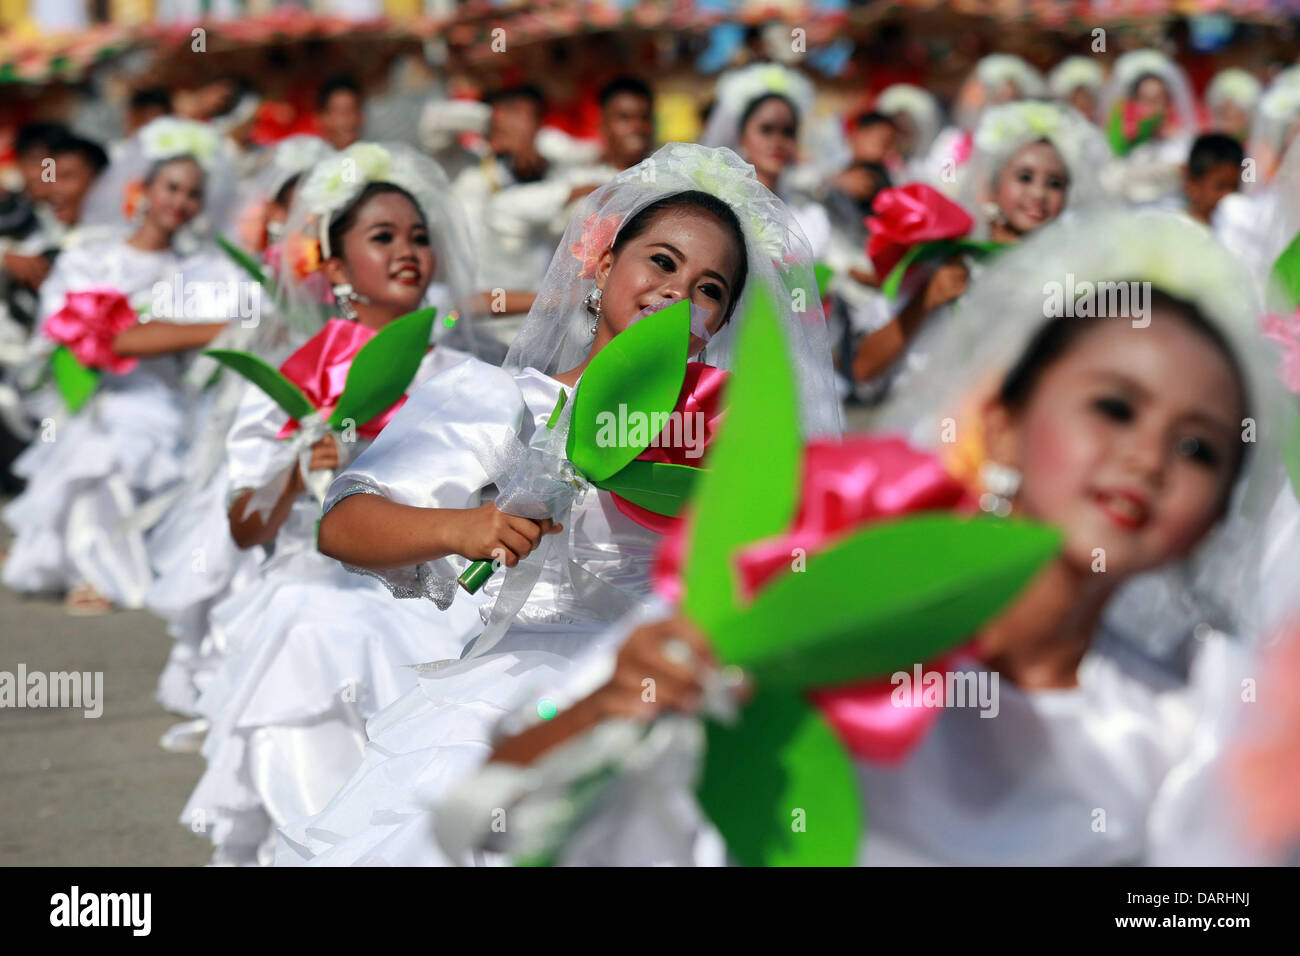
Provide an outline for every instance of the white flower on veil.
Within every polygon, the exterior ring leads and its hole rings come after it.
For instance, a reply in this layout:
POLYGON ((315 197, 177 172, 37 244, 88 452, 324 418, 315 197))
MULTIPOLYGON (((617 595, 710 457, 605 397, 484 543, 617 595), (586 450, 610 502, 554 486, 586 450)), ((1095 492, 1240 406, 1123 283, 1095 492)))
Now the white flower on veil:
POLYGON ((393 166, 393 157, 382 145, 360 141, 315 166, 301 189, 301 200, 308 212, 326 219, 334 212, 346 206, 369 182, 390 180, 393 166))
POLYGON ((209 167, 219 151, 219 136, 210 126, 196 121, 167 117, 162 117, 151 122, 139 131, 139 143, 144 156, 151 162, 155 162, 181 156, 191 156, 203 167, 209 167))
POLYGON ((674 146, 669 149, 669 157, 681 161, 683 174, 695 182, 700 189, 724 201, 748 227, 757 245, 771 256, 778 259, 782 256, 784 239, 776 223, 765 216, 753 213, 747 200, 749 187, 734 166, 728 164, 720 152, 685 146, 674 146))

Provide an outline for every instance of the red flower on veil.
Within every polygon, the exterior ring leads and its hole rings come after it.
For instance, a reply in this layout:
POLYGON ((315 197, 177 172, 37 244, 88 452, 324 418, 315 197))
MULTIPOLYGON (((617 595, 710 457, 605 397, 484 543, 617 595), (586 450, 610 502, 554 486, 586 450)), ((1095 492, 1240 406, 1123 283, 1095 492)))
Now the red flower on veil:
POLYGON ((612 245, 622 221, 622 216, 611 216, 601 217, 593 211, 583 223, 584 232, 580 239, 569 247, 574 258, 583 264, 578 278, 594 278, 601 254, 612 245))

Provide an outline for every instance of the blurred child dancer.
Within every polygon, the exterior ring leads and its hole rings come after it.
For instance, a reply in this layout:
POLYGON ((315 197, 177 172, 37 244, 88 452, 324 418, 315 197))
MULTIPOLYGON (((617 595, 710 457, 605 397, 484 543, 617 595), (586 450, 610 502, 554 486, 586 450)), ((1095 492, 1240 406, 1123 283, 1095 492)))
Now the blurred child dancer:
POLYGON ((102 613, 112 606, 141 607, 152 578, 145 538, 138 530, 119 533, 118 523, 141 501, 181 479, 183 459, 181 449, 186 406, 181 377, 196 349, 203 347, 248 310, 235 270, 217 247, 200 241, 202 221, 220 220, 230 200, 229 159, 215 131, 203 124, 164 117, 142 128, 96 184, 86 201, 86 221, 122 223, 122 236, 67 250, 42 288, 41 333, 33 342, 34 362, 46 362, 59 339, 81 360, 105 371, 93 397, 74 414, 46 417, 41 437, 14 465, 29 482, 28 490, 9 505, 4 514, 16 533, 4 572, 5 584, 20 591, 65 591, 70 613, 102 613))
MULTIPOLYGON (((1222 817, 1206 774, 1245 711, 1242 678, 1254 673, 1234 641, 1258 633, 1257 599, 1265 586, 1256 549, 1268 503, 1284 478, 1278 442, 1297 423, 1277 380, 1277 356, 1262 347, 1247 279, 1204 230, 1175 215, 1102 213, 1059 224, 996 263, 975 288, 935 357, 938 375, 911 383, 892 408, 889 422, 941 456, 986 510, 1052 523, 1064 534, 1063 548, 1004 611, 981 629, 956 668, 999 676, 997 710, 946 705, 932 720, 908 700, 886 702, 896 680, 874 685, 882 705, 872 708, 866 685, 816 695, 815 701, 854 755, 867 828, 858 859, 863 864, 1067 865, 1247 862, 1250 852, 1211 839, 1220 828, 1245 822, 1222 817), (1150 294, 1117 311, 1078 317, 1051 290, 1079 280, 1150 283, 1150 294), (1152 619, 1197 649, 1187 676, 1158 664, 1139 643, 1152 619), (1114 613, 1126 588, 1144 592, 1140 613, 1114 613), (879 747, 892 740, 889 766, 879 747), (956 445, 942 436, 955 423, 956 445)), ((573 785, 588 729, 609 720, 646 721, 667 710, 696 715, 712 663, 707 639, 685 618, 663 615, 659 621, 616 628, 571 672, 571 687, 551 691, 560 713, 543 722, 525 711, 537 686, 522 686, 493 743, 479 747, 483 770, 464 777, 434 812, 442 845, 457 860, 491 840, 493 814, 507 813, 517 842, 523 801, 573 785), (638 693, 646 676, 656 680, 659 701, 646 703, 638 693)), ((697 749, 625 754, 633 786, 612 787, 567 840, 558 859, 562 864, 722 864, 727 851, 689 792, 697 749), (659 788, 652 806, 635 780, 659 788)), ((880 496, 887 488, 838 481, 834 465, 808 477, 803 493, 827 498, 812 514, 855 513, 856 494, 880 496)), ((887 442, 860 441, 862 457, 882 456, 887 442)), ((919 454, 910 488, 925 474, 919 454)))

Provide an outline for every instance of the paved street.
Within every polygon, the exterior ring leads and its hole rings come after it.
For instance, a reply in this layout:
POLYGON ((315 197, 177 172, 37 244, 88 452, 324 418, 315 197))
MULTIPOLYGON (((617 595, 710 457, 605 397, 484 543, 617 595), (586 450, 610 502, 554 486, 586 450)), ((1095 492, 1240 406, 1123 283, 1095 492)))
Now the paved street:
MULTIPOLYGON (((0 865, 199 865, 209 857, 207 841, 183 829, 177 818, 203 767, 199 755, 166 753, 158 746, 158 738, 177 718, 164 712, 151 695, 170 646, 162 622, 146 612, 115 612, 92 618, 69 617, 58 600, 24 598, 0 587, 0 671, 16 672, 20 662, 30 672, 103 671, 103 714, 97 719, 86 719, 80 709, 0 709, 0 865)), ((0 549, 9 546, 8 530, 0 530, 0 549)))

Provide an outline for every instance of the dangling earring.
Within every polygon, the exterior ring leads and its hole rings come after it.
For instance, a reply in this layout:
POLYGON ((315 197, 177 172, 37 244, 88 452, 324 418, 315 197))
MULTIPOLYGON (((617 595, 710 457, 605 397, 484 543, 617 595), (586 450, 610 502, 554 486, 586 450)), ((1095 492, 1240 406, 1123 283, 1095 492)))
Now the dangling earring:
POLYGON ((358 315, 353 305, 355 294, 352 285, 347 282, 332 286, 332 291, 341 317, 348 321, 355 321, 358 315))
POLYGON ((991 225, 1001 224, 1005 221, 1005 217, 997 203, 990 201, 983 204, 983 210, 986 218, 991 225))
POLYGON ((1011 500, 1018 492, 1021 482, 1021 474, 1016 468, 991 461, 986 461, 980 467, 980 478, 983 485, 987 490, 980 496, 979 505, 982 510, 1000 517, 1006 517, 1011 513, 1012 507, 1011 500))
POLYGON ((594 337, 597 333, 601 308, 601 302, 603 293, 601 289, 594 286, 583 299, 583 304, 588 312, 592 317, 590 328, 590 334, 594 337))

